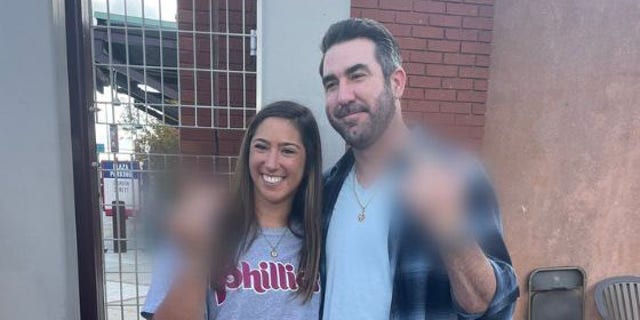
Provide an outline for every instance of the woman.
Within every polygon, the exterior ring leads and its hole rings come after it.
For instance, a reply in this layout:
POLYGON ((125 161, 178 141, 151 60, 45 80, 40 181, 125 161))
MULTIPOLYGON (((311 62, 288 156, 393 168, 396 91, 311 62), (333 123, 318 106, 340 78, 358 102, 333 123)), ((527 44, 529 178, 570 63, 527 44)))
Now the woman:
POLYGON ((315 119, 308 109, 294 102, 280 101, 264 107, 250 124, 243 141, 231 190, 233 199, 229 205, 230 213, 227 217, 216 217, 210 213, 220 207, 222 195, 216 188, 202 183, 188 186, 177 206, 171 234, 180 254, 177 271, 154 273, 154 279, 143 309, 143 317, 157 319, 203 319, 203 314, 209 319, 318 319, 319 305, 319 264, 321 245, 320 212, 321 206, 321 150, 319 132, 315 119), (212 225, 220 227, 216 232, 212 225))

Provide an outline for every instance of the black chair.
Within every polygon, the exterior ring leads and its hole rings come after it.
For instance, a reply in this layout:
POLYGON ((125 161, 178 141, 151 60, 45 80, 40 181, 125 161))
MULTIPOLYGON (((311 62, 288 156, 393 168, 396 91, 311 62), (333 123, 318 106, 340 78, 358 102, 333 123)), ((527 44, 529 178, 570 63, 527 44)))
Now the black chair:
POLYGON ((556 267, 552 268, 540 268, 535 270, 530 274, 529 281, 529 320, 582 320, 584 313, 584 289, 586 281, 586 276, 584 270, 579 267, 556 267))

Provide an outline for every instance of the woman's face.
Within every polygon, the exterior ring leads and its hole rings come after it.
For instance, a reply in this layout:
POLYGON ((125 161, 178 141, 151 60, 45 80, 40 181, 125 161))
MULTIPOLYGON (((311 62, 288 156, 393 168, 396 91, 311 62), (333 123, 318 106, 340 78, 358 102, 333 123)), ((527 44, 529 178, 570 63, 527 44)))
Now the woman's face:
POLYGON ((258 127, 250 145, 249 160, 249 166, 251 177, 254 183, 256 197, 269 203, 277 204, 292 200, 303 178, 306 158, 306 152, 299 132, 290 120, 275 117, 271 117, 264 120, 258 127))

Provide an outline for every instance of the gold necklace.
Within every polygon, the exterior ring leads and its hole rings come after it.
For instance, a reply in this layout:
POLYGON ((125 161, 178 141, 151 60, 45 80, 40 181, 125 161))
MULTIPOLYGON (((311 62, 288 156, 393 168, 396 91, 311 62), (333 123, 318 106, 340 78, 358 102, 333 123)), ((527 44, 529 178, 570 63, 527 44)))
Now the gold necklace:
POLYGON ((358 221, 362 223, 363 222, 365 221, 366 217, 366 209, 375 197, 377 190, 376 191, 369 199, 364 206, 362 203, 356 189, 357 181, 356 177, 357 175, 355 168, 354 167, 353 180, 352 189, 357 202, 361 209, 361 211, 357 216, 358 221))
POLYGON ((273 245, 272 244, 262 230, 262 228, 260 228, 260 232, 263 238, 268 244, 271 248, 270 255, 274 259, 278 257, 278 250, 277 250, 280 243, 284 237, 288 230, 288 227, 285 227, 285 231, 281 234, 279 239, 275 246, 273 245))

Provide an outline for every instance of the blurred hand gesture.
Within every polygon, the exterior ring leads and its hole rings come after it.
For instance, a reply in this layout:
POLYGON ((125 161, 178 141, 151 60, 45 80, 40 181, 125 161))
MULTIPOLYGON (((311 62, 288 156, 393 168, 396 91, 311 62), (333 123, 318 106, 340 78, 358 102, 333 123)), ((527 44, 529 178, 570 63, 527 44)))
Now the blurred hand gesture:
POLYGON ((440 244, 446 245, 463 238, 467 238, 471 235, 466 234, 466 201, 465 178, 469 167, 464 165, 462 159, 438 157, 419 151, 415 151, 410 155, 409 172, 403 186, 406 204, 410 210, 416 217, 424 231, 440 244))
POLYGON ((205 261, 213 255, 213 246, 222 212, 225 207, 226 189, 212 178, 207 178, 190 176, 181 179, 168 221, 168 228, 170 235, 183 253, 190 258, 205 261))

